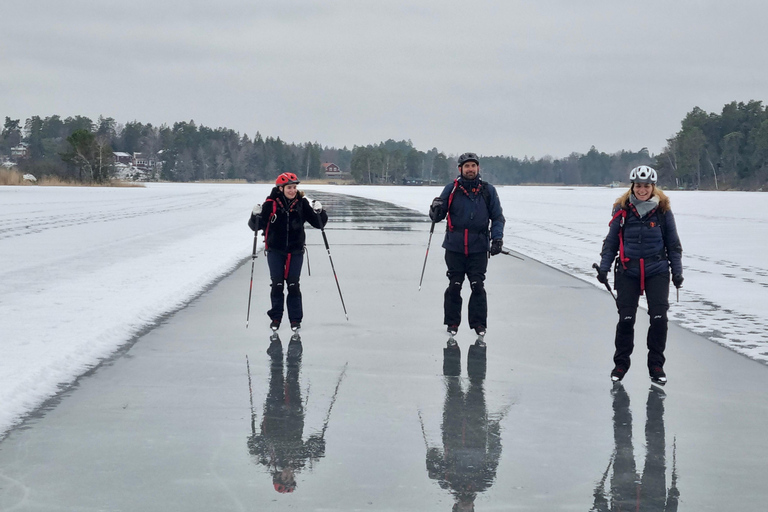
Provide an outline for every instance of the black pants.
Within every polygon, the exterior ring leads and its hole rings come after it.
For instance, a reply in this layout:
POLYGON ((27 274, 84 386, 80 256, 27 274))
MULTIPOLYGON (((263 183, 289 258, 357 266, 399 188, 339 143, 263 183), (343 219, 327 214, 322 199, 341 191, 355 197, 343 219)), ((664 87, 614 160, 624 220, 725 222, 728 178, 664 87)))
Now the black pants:
MULTIPOLYGON (((666 344, 668 324, 667 315, 670 277, 668 273, 664 273, 645 278, 645 293, 648 305, 648 313, 650 317, 650 325, 647 336, 648 357, 647 362, 649 369, 656 366, 663 367, 665 361, 664 352, 666 344)), ((634 325, 640 294, 640 279, 627 276, 621 272, 616 272, 615 287, 617 294, 617 303, 619 318, 616 330, 614 361, 615 365, 628 369, 630 365, 630 359, 634 346, 634 325)))
POLYGON ((300 253, 283 254, 268 250, 267 257, 271 281, 271 308, 267 313, 270 319, 281 321, 284 310, 284 287, 287 282, 288 291, 286 300, 289 318, 290 322, 301 322, 303 316, 302 297, 299 282, 303 262, 304 254, 300 253))
POLYGON ((444 323, 449 326, 453 325, 458 326, 461 322, 462 299, 461 290, 465 275, 470 284, 471 294, 469 299, 468 312, 469 326, 473 329, 478 326, 487 327, 487 301, 484 283, 488 260, 487 252, 471 253, 466 257, 463 253, 446 250, 445 259, 447 266, 447 276, 449 280, 449 284, 444 294, 444 323))

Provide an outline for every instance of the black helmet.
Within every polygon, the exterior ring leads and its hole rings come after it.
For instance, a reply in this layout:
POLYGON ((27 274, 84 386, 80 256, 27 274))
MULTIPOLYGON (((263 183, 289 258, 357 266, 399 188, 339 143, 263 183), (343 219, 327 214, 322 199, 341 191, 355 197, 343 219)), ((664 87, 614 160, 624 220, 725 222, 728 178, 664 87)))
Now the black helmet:
POLYGON ((467 152, 460 155, 458 159, 458 167, 462 167, 465 163, 474 161, 478 166, 480 165, 479 158, 475 153, 471 152, 467 152))

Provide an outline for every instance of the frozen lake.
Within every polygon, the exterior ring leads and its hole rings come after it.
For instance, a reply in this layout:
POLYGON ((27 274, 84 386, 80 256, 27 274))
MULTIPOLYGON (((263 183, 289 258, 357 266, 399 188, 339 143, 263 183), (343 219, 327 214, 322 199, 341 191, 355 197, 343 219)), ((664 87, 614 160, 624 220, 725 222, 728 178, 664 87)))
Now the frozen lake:
MULTIPOLYGON (((302 277, 305 311, 302 360, 299 364, 273 363, 266 354, 269 333, 266 327, 267 272, 262 258, 256 260, 250 329, 244 329, 251 261, 236 258, 233 271, 175 313, 167 315, 28 418, 0 443, 0 510, 452 510, 609 510, 613 509, 684 510, 760 510, 768 497, 762 484, 768 477, 766 435, 768 370, 761 364, 671 324, 667 368, 670 381, 663 392, 651 387, 641 364, 635 365, 619 388, 609 382, 615 312, 611 297, 592 284, 532 260, 500 256, 492 258, 488 271, 489 322, 487 367, 469 372, 466 352, 473 338, 464 326, 459 334, 462 356, 459 376, 444 375, 442 305, 445 276, 437 229, 421 292, 417 285, 430 223, 419 213, 381 203, 316 193, 333 215, 326 231, 350 318, 345 319, 320 233, 310 230, 308 242, 312 275, 302 277), (296 480, 294 493, 275 492, 276 475, 296 480)), ((190 226, 169 225, 149 240, 139 232, 121 234, 148 247, 185 243, 181 232, 213 236, 211 212, 180 204, 178 216, 190 226)), ((216 213, 241 216, 234 236, 247 239, 246 214, 221 197, 216 213)), ((80 277, 100 272, 99 267, 59 253, 59 268, 84 269, 80 277)), ((226 251, 226 233, 197 251, 203 263, 215 259, 204 251, 226 251)), ((94 253, 129 251, 114 240, 91 246, 94 253)), ((510 234, 524 228, 508 225, 508 246, 517 247, 510 234)), ((125 280, 127 308, 136 295, 125 280)), ((638 315, 638 338, 644 330, 644 315, 638 315)), ((27 280, 44 289, 36 272, 27 280)), ((151 281, 141 282, 153 300, 151 281)), ((282 330, 285 349, 289 332, 282 330)))

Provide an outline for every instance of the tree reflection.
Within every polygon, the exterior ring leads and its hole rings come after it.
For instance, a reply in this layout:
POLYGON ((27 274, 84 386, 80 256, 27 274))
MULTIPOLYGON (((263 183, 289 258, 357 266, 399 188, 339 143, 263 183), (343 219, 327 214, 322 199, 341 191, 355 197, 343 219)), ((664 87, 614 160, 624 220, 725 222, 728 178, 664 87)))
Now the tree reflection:
MULTIPOLYGON (((282 493, 291 493, 297 488, 296 474, 305 467, 310 467, 325 455, 325 441, 324 437, 328 427, 331 413, 342 380, 346 370, 346 365, 340 375, 323 424, 321 429, 312 433, 304 440, 305 401, 303 403, 300 382, 300 373, 301 365, 296 361, 289 361, 284 368, 282 360, 273 357, 270 368, 269 388, 263 407, 262 419, 259 425, 260 433, 256 431, 256 414, 253 409, 251 392, 251 433, 247 442, 248 450, 257 463, 267 468, 272 476, 273 485, 276 491, 282 493)), ((249 387, 251 386, 249 369, 249 387)))
POLYGON ((629 397, 622 384, 615 384, 613 391, 613 416, 615 451, 602 478, 596 487, 594 494, 594 503, 591 511, 625 511, 672 512, 677 511, 679 495, 676 469, 675 450, 673 445, 673 463, 670 488, 666 489, 666 452, 664 418, 664 392, 659 388, 652 386, 649 391, 646 407, 645 441, 647 450, 642 476, 637 473, 632 442, 632 417, 629 397), (612 465, 613 471, 610 482, 610 496, 605 496, 605 484, 612 465))
POLYGON ((467 390, 462 390, 462 380, 457 376, 445 376, 446 391, 442 422, 442 449, 427 445, 426 464, 429 477, 437 481, 441 488, 449 490, 454 498, 453 511, 473 511, 477 494, 487 490, 493 483, 501 454, 500 423, 505 413, 489 416, 485 400, 482 374, 471 375, 467 390))

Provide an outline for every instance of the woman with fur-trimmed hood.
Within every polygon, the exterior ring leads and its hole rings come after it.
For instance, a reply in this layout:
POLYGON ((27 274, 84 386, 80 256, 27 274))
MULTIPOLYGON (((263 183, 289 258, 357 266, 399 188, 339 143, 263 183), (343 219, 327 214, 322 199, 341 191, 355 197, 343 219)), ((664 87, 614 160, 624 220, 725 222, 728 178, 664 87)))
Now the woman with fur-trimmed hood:
POLYGON ((286 282, 288 289, 286 302, 291 328, 295 333, 299 330, 303 315, 302 299, 299 284, 300 275, 303 264, 305 240, 304 222, 322 230, 329 218, 319 201, 310 201, 297 187, 299 180, 294 173, 284 172, 277 177, 275 186, 263 205, 257 204, 254 208, 248 224, 253 231, 264 231, 265 247, 271 280, 271 308, 267 313, 271 320, 270 326, 274 332, 279 328, 284 313, 284 289, 286 282))
POLYGON ((651 379, 658 384, 665 384, 667 379, 664 370, 668 318, 670 269, 674 286, 680 288, 683 282, 682 249, 668 197, 656 186, 657 172, 649 166, 637 166, 630 173, 631 186, 613 205, 613 217, 609 225, 609 232, 603 243, 597 279, 604 284, 608 283, 607 274, 614 263, 615 275, 616 302, 619 315, 615 339, 614 367, 610 378, 615 382, 622 380, 630 366, 630 359, 634 346, 634 323, 640 295, 646 294, 650 324, 647 337, 648 354, 647 363, 651 379))

